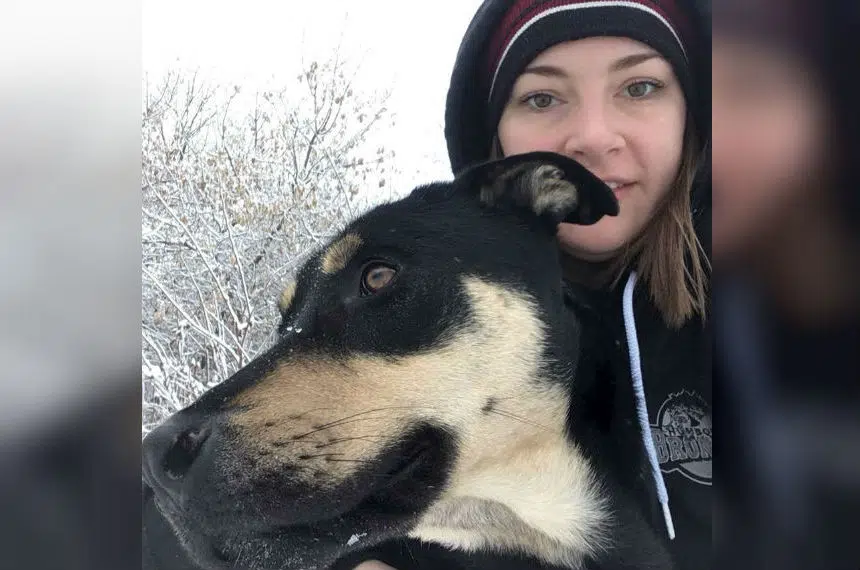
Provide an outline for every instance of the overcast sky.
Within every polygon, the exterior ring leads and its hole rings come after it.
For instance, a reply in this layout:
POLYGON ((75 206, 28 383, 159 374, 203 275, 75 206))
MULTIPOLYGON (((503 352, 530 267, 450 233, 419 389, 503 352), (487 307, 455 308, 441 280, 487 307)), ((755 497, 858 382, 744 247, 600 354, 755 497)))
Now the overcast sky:
POLYGON ((356 83, 364 90, 392 88, 392 97, 389 107, 395 114, 397 124, 384 136, 397 155, 397 165, 405 172, 395 183, 395 192, 405 192, 417 184, 451 177, 443 133, 444 102, 452 65, 463 34, 480 0, 313 0, 309 1, 259 0, 230 1, 216 0, 143 0, 143 70, 155 77, 170 67, 197 68, 215 81, 240 82, 250 90, 271 81, 283 85, 295 80, 302 53, 307 58, 329 54, 340 42, 342 51, 362 65, 356 83))

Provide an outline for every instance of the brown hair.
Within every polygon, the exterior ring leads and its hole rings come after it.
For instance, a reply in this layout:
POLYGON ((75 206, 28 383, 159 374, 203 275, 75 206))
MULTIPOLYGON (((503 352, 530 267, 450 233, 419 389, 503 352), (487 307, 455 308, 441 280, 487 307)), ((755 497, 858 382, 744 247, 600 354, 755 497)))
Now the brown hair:
MULTIPOLYGON (((651 298, 667 325, 677 329, 695 315, 705 318, 707 306, 707 270, 709 262, 694 229, 691 208, 691 193, 699 156, 697 138, 688 117, 684 138, 681 162, 673 185, 651 220, 637 237, 632 240, 619 255, 607 263, 599 264, 581 262, 562 254, 566 278, 595 285, 616 287, 629 268, 635 267, 641 278, 647 285, 651 298)), ((497 136, 493 139, 490 158, 502 158, 503 152, 497 136)))

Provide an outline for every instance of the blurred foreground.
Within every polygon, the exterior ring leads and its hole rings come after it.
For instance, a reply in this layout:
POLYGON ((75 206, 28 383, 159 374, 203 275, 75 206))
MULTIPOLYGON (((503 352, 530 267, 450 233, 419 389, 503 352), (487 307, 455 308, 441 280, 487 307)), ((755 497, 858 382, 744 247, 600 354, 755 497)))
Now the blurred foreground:
POLYGON ((860 508, 860 222, 860 187, 858 181, 858 107, 849 85, 860 63, 858 3, 718 0, 714 8, 713 75, 713 317, 716 330, 714 368, 716 428, 715 568, 860 568, 856 518, 860 508))
POLYGON ((93 0, 71 3, 40 0, 32 3, 13 2, 0 22, 0 260, 0 530, 3 569, 121 570, 140 567, 139 459, 141 366, 140 359, 140 26, 139 5, 93 0))

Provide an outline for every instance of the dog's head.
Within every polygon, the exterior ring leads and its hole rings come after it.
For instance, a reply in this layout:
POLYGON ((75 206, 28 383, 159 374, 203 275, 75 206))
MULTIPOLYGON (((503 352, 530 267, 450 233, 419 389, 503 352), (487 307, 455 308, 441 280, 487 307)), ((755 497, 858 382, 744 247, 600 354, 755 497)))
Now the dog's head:
POLYGON ((281 295, 279 338, 273 347, 150 434, 144 441, 144 477, 184 546, 204 568, 237 567, 259 569, 325 568, 350 551, 405 534, 466 549, 485 545, 522 550, 556 563, 572 562, 599 547, 600 528, 607 517, 593 472, 565 430, 578 346, 576 321, 565 305, 555 234, 559 222, 590 224, 619 210, 611 190, 576 162, 551 153, 532 153, 478 165, 451 182, 420 187, 403 200, 378 207, 362 216, 305 264, 281 295))

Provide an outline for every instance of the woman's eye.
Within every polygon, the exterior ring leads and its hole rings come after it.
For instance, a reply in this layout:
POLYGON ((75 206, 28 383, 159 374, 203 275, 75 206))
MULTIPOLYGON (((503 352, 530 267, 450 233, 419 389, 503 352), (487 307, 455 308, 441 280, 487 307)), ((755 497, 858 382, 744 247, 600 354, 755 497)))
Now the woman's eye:
POLYGON ((378 292, 389 284, 397 273, 396 269, 388 265, 380 263, 375 263, 368 266, 362 275, 361 286, 362 293, 366 295, 371 295, 378 292))
POLYGON ((550 107, 555 102, 555 98, 551 95, 546 93, 538 93, 526 97, 524 101, 532 108, 541 110, 550 107))
POLYGON ((640 81, 627 86, 625 89, 626 94, 632 98, 636 99, 646 97, 663 86, 655 82, 651 81, 640 81))

